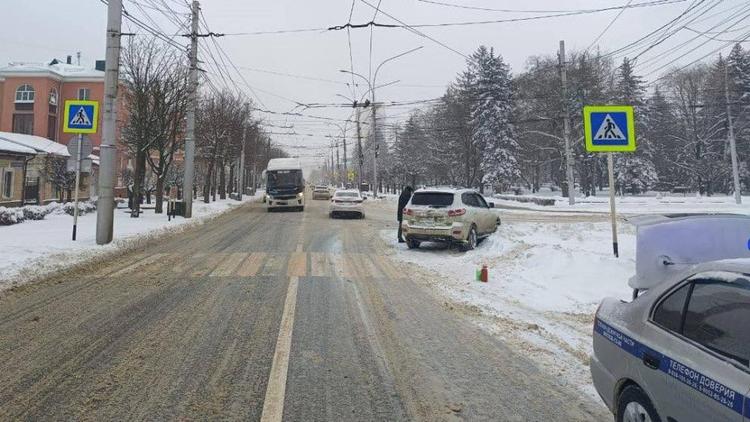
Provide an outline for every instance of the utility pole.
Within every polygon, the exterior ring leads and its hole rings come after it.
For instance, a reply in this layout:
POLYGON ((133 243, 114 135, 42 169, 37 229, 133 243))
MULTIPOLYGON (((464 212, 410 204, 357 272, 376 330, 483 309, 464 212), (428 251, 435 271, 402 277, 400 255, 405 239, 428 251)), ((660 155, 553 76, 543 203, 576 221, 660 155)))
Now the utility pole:
POLYGON ((374 156, 373 157, 373 184, 372 188, 375 198, 377 198, 378 190, 378 168, 377 166, 379 145, 377 137, 376 112, 375 95, 375 91, 372 87, 372 101, 371 105, 372 113, 372 135, 374 156))
POLYGON ((198 71, 197 66, 198 33, 199 27, 199 1, 193 0, 191 9, 192 11, 192 21, 190 37, 191 41, 189 55, 190 64, 189 77, 189 88, 188 107, 186 115, 185 160, 183 183, 184 218, 192 218, 193 191, 194 177, 195 135, 195 120, 197 104, 198 71))
MULTIPOLYGON (((241 151, 239 161, 238 180, 239 178, 238 189, 238 199, 242 200, 243 195, 245 187, 245 157, 247 134, 247 121, 243 121, 243 131, 241 151)), ((249 104, 245 102, 245 119, 249 114, 249 104)))
POLYGON ((568 104, 566 63, 565 52, 565 43, 562 39, 559 44, 559 63, 561 75, 562 87, 562 97, 564 108, 564 139, 566 162, 566 182, 569 201, 569 205, 575 205, 575 191, 573 169, 573 157, 570 144, 570 128, 568 104))
POLYGON ((336 144, 336 183, 338 184, 340 183, 341 175, 340 161, 339 150, 340 147, 338 141, 336 144))
POLYGON ((360 110, 355 103, 356 111, 356 120, 357 142, 357 147, 358 165, 359 163, 358 170, 358 185, 359 183, 358 190, 362 183, 362 176, 363 156, 361 138, 360 112, 360 110))
POLYGON ((739 177, 738 160, 736 148, 736 143, 731 112, 729 92, 728 81, 729 81, 728 74, 728 62, 725 62, 725 85, 726 107, 728 126, 728 133, 730 148, 731 160, 733 176, 734 193, 736 204, 742 204, 741 191, 741 186, 739 177))
POLYGON ((109 0, 107 16, 108 16, 106 38, 105 82, 103 107, 102 140, 100 148, 100 172, 99 177, 97 213, 96 240, 97 244, 102 245, 110 243, 113 238, 113 222, 115 205, 114 198, 114 187, 116 167, 116 144, 117 94, 119 78, 119 73, 122 9, 122 0, 109 0))

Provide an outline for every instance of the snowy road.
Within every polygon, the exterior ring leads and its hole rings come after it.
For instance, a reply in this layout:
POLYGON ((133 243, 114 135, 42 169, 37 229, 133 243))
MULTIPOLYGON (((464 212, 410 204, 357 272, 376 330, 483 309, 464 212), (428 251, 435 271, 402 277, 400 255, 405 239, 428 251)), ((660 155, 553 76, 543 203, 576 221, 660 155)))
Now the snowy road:
POLYGON ((247 205, 196 228, 163 239, 111 261, 3 292, 0 302, 0 420, 58 420, 233 419, 252 420, 519 420, 605 420, 611 417, 600 403, 560 381, 557 373, 541 368, 511 343, 505 343, 471 322, 471 309, 455 305, 421 281, 430 274, 393 258, 393 250, 379 237, 383 227, 395 228, 393 203, 368 203, 368 220, 328 220, 324 201, 310 204, 304 213, 266 213, 259 204, 247 205))

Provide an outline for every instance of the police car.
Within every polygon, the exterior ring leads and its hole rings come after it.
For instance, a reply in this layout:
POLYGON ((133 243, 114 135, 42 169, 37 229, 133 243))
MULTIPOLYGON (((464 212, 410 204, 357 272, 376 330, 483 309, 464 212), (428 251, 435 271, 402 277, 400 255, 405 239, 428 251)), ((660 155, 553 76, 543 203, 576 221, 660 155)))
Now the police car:
POLYGON ((631 303, 606 298, 597 310, 594 326, 591 374, 597 391, 618 421, 634 422, 750 421, 750 217, 707 215, 703 216, 666 216, 637 221, 636 275, 628 282, 635 290, 631 303))

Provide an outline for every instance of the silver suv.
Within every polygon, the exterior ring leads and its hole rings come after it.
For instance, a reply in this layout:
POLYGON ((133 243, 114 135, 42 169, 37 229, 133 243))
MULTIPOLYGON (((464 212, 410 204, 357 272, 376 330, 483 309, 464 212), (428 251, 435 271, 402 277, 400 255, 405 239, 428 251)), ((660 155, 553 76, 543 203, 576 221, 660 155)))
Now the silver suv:
POLYGON ((494 203, 488 203, 481 194, 474 190, 470 189, 438 188, 424 188, 416 191, 403 211, 402 229, 409 249, 418 248, 423 241, 458 243, 464 251, 474 249, 481 239, 495 232, 500 221, 496 212, 492 210, 494 203))

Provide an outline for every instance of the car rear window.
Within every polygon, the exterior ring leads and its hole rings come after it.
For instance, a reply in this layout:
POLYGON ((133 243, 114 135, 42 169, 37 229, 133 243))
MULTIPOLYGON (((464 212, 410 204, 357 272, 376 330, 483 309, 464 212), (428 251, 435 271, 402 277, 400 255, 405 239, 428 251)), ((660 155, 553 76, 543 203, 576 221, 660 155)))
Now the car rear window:
POLYGON ((357 193, 353 192, 338 192, 334 195, 337 197, 342 197, 355 198, 359 196, 357 193))
POLYGON ((444 207, 452 205, 454 198, 454 194, 445 192, 418 192, 413 195, 412 200, 412 205, 430 206, 439 207, 444 207))

